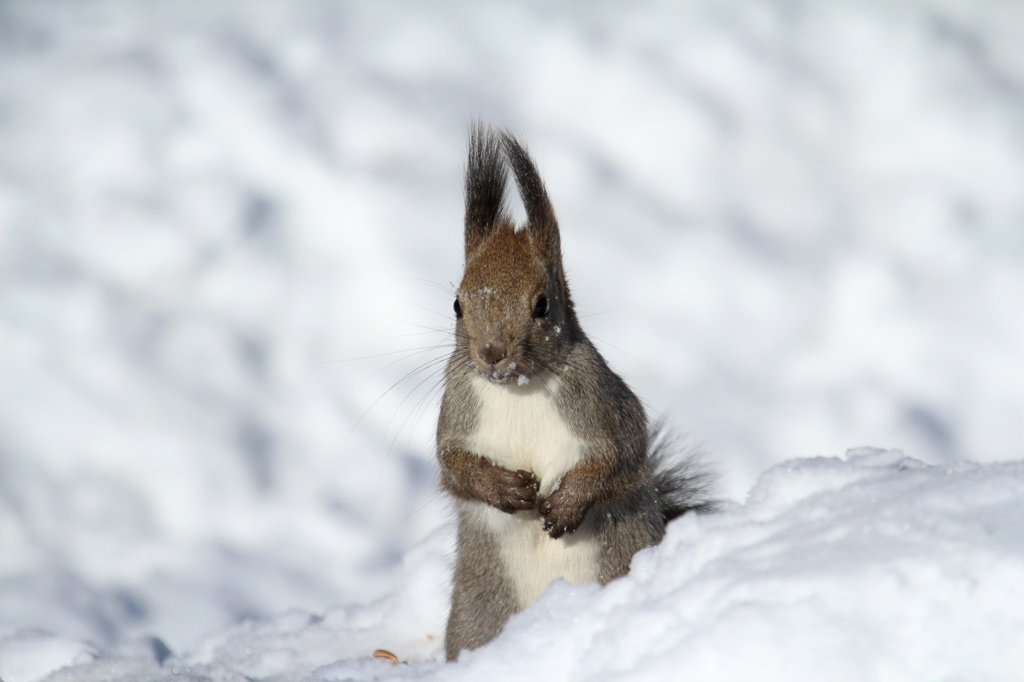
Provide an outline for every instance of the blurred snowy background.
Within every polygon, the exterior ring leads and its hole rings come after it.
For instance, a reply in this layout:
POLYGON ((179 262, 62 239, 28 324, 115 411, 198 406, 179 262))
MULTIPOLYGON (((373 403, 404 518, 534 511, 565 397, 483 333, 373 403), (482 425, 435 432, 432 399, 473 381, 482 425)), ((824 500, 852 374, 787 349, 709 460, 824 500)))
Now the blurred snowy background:
POLYGON ((728 497, 741 501, 759 473, 778 461, 865 445, 893 448, 931 464, 1020 459, 1024 448, 1024 8, 1016 2, 674 2, 493 5, 479 3, 47 2, 0 2, 0 252, 2 259, 0 490, 0 635, 34 626, 106 646, 147 632, 178 650, 244 618, 372 600, 394 589, 393 568, 409 547, 446 522, 449 508, 435 492, 432 441, 438 381, 461 263, 461 177, 467 120, 478 115, 520 131, 539 162, 560 219, 567 267, 583 322, 609 360, 657 414, 707 447, 728 497))

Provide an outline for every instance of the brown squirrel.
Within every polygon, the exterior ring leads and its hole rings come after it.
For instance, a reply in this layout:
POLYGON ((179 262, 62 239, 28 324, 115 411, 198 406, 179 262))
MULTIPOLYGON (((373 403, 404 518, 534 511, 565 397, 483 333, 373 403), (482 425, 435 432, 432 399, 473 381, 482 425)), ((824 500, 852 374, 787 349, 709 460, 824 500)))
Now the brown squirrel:
POLYGON ((542 180, 526 149, 510 132, 478 123, 471 125, 465 183, 465 271, 455 299, 455 347, 447 366, 436 440, 443 486, 455 499, 458 518, 457 554, 451 609, 446 634, 446 659, 455 660, 462 649, 475 649, 498 636, 510 616, 534 602, 554 579, 562 578, 573 584, 594 581, 604 584, 627 573, 635 551, 661 542, 667 521, 689 510, 708 511, 714 506, 705 496, 709 478, 693 466, 693 458, 667 459, 669 445, 649 424, 641 401, 611 369, 580 327, 563 270, 558 225, 542 180), (528 218, 518 231, 505 205, 509 168, 514 177, 528 218))

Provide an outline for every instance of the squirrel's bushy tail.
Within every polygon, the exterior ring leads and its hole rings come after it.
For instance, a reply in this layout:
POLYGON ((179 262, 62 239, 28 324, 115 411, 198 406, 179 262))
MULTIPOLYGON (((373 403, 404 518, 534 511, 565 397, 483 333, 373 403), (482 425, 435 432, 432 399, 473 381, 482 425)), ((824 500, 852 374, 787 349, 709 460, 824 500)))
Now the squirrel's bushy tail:
POLYGON ((702 514, 717 511, 720 503, 712 497, 717 477, 704 464, 699 448, 681 441, 665 428, 664 422, 660 420, 651 425, 648 437, 648 454, 665 524, 690 510, 702 514))

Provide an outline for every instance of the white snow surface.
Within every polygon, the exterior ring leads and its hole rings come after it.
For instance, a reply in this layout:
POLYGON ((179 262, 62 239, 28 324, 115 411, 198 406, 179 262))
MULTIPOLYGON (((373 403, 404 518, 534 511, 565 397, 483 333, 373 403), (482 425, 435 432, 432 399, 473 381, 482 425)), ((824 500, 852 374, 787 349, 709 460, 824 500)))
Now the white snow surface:
POLYGON ((336 608, 320 615, 296 610, 264 620, 248 622, 205 640, 194 653, 158 660, 141 644, 125 652, 83 654, 42 636, 7 639, 0 646, 0 672, 10 682, 40 678, 12 672, 30 669, 40 650, 50 646, 54 652, 51 680, 100 681, 119 679, 142 680, 628 680, 722 679, 733 680, 1015 680, 1024 664, 1024 463, 956 464, 938 468, 891 451, 860 448, 841 458, 812 458, 781 463, 761 476, 745 503, 711 516, 687 515, 672 523, 662 545, 639 552, 628 575, 606 586, 554 583, 536 604, 513 618, 497 640, 449 665, 440 663, 449 555, 454 541, 451 527, 442 528, 405 556, 397 592, 373 605, 336 608), (403 662, 397 665, 369 656, 378 647, 395 653, 403 662))
POLYGON ((1024 5, 1010 2, 690 2, 590 3, 122 2, 7 0, 0 13, 0 679, 319 679, 438 678, 641 679, 1020 679, 1023 650, 1020 510, 1024 423, 1024 5), (555 585, 496 642, 449 667, 438 663, 453 542, 449 504, 436 491, 432 444, 439 374, 450 341, 452 290, 461 272, 462 169, 467 121, 476 115, 519 131, 538 160, 559 217, 566 265, 584 327, 651 410, 704 446, 732 505, 723 514, 674 522, 663 546, 638 554, 632 575, 608 587, 555 585), (842 461, 829 457, 866 442, 906 453, 863 451, 842 461), (391 649, 410 665, 367 659, 375 648, 391 649))

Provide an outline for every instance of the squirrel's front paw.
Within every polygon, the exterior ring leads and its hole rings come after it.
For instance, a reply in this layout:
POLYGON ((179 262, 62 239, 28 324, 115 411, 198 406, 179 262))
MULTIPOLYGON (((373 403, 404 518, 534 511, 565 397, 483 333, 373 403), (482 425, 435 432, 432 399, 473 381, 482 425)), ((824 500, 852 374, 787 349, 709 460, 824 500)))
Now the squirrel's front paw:
POLYGON ((541 503, 538 510, 542 518, 542 526, 552 539, 556 539, 567 533, 574 533, 581 524, 588 509, 572 504, 572 499, 560 489, 554 492, 541 503))
POLYGON ((521 470, 513 471, 490 463, 487 470, 488 476, 487 495, 486 502, 504 512, 508 513, 535 508, 539 482, 532 472, 521 470))

